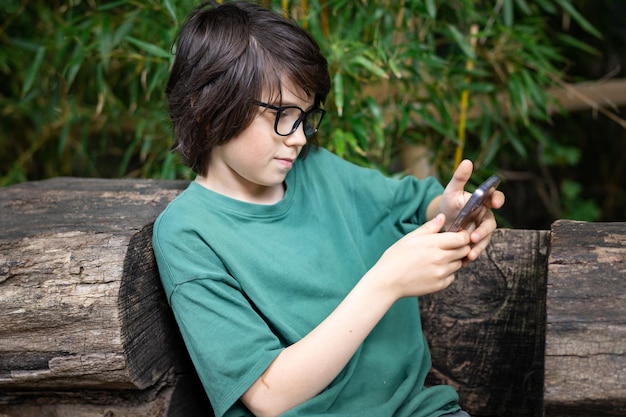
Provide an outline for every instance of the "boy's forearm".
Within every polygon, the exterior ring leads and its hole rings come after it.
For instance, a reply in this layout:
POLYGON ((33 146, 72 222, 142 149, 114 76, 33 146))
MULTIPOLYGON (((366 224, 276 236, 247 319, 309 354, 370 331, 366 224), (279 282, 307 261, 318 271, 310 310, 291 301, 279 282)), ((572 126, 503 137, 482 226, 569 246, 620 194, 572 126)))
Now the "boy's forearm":
POLYGON ((367 336, 395 301, 391 295, 385 298, 384 291, 376 286, 377 279, 370 279, 371 270, 327 318, 304 338, 282 351, 270 366, 242 397, 242 401, 255 415, 262 416, 278 415, 313 397, 327 387, 346 365, 367 336))
MULTIPOLYGON (((441 199, 441 195, 439 195, 432 200, 427 207, 426 214, 426 220, 429 221, 436 217, 441 211, 440 210, 439 204, 441 199)), ((446 221, 448 220, 447 218, 446 221)))

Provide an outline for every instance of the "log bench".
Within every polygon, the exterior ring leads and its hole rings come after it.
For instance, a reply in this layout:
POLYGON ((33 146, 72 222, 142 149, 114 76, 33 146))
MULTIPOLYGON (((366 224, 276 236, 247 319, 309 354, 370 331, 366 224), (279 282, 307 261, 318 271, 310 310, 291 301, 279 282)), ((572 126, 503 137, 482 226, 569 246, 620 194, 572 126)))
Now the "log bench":
MULTIPOLYGON (((212 410, 188 358, 161 288, 151 245, 152 224, 157 215, 188 183, 184 181, 120 180, 57 178, 0 188, 0 417, 144 417, 213 416, 212 410)), ((626 416, 626 223, 588 223, 559 220, 547 231, 500 229, 495 232, 490 245, 480 259, 461 272, 450 289, 421 299, 424 329, 431 344, 433 364, 428 383, 451 383, 459 392, 463 406, 475 416, 626 416)))

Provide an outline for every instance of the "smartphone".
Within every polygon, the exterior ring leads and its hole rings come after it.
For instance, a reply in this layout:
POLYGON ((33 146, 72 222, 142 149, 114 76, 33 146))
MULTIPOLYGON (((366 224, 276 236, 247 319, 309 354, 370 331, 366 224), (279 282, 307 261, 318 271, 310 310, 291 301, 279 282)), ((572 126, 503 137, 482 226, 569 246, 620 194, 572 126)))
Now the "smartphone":
POLYGON ((456 232, 467 228, 474 220, 485 200, 492 195, 492 194, 501 182, 501 177, 497 175, 492 175, 476 189, 448 230, 450 232, 456 232))

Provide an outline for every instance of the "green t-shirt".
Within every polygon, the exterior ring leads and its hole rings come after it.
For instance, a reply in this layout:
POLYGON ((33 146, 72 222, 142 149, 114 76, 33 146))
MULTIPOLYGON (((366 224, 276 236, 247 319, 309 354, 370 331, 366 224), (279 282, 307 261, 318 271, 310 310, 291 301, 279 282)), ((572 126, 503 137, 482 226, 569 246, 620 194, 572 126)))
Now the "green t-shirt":
MULTIPOLYGON (((208 190, 193 181, 166 209, 155 222, 153 244, 164 288, 191 357, 218 417, 251 416, 239 399, 284 348, 300 340, 328 316, 390 245, 425 221, 427 203, 442 192, 442 186, 432 178, 421 181, 409 176, 401 180, 386 177, 377 171, 353 165, 322 149, 311 151, 305 160, 297 160, 286 178, 286 193, 281 201, 273 205, 258 205, 235 200, 208 190)), ((432 417, 458 410, 458 395, 448 386, 424 388, 424 380, 431 366, 430 355, 421 328, 418 305, 415 297, 397 301, 367 338, 335 380, 316 397, 287 412, 283 416, 387 417, 432 417)))

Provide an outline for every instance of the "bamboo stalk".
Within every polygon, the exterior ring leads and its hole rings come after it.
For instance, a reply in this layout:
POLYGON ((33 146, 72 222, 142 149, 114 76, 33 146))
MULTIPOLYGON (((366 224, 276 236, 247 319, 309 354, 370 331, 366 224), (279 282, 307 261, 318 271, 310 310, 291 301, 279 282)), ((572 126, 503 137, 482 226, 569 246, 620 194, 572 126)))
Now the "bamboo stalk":
MULTIPOLYGON (((459 141, 456 148, 455 155, 455 168, 461 163, 463 156, 463 152, 465 144, 466 134, 465 136, 466 126, 467 111, 469 100, 469 92, 466 87, 462 92, 460 106, 460 111, 458 129, 458 137, 459 141)), ((476 35, 478 32, 478 26, 475 24, 471 26, 470 33, 471 37, 470 42, 473 51, 475 51, 476 45, 476 35)), ((472 59, 468 59, 466 63, 466 69, 468 72, 472 70, 474 64, 472 59)), ((465 79, 466 84, 471 80, 468 74, 465 79)))
POLYGON ((287 18, 288 16, 289 7, 288 0, 281 0, 281 5, 283 12, 283 16, 287 18))
POLYGON ((329 26, 329 20, 327 2, 326 0, 320 0, 321 12, 321 22, 322 32, 325 39, 328 39, 330 31, 329 26))

